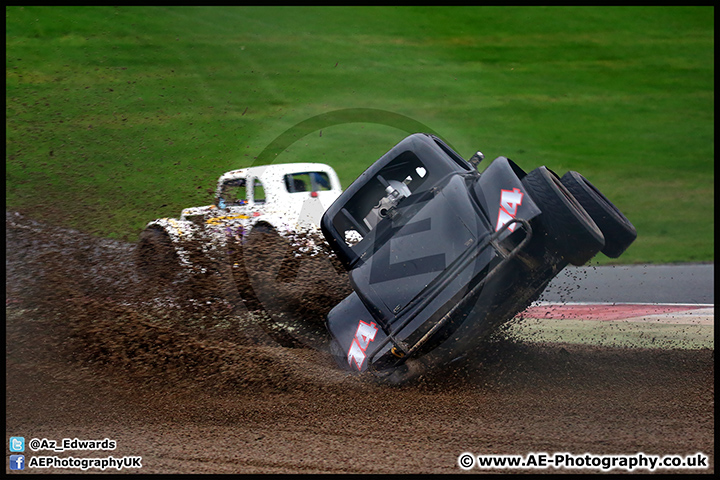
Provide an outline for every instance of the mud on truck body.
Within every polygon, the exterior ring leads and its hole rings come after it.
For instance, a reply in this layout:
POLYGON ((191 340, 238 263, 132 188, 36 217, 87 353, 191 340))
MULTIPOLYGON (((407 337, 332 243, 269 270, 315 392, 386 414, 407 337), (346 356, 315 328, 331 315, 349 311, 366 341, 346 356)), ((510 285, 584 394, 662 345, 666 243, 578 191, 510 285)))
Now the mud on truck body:
MULTIPOLYGON (((319 223, 323 213, 342 191, 337 174, 330 166, 318 163, 297 163, 293 164, 273 164, 230 171, 219 177, 214 204, 183 209, 179 218, 162 218, 149 222, 141 233, 137 249, 137 259, 139 270, 149 275, 161 275, 170 280, 166 272, 184 271, 191 274, 205 273, 215 265, 211 257, 225 255, 236 246, 242 245, 253 231, 274 232, 292 242, 300 235, 305 236, 319 231, 319 223)), ((298 248, 316 248, 308 243, 298 248)))
POLYGON ((583 265, 600 251, 611 257, 619 257, 636 237, 635 229, 623 214, 578 172, 569 172, 561 178, 544 165, 527 173, 506 156, 493 160, 481 174, 476 167, 483 157, 479 151, 468 162, 435 135, 417 134, 407 137, 367 169, 326 211, 320 223, 324 236, 348 272, 353 292, 328 313, 326 323, 332 338, 331 350, 341 368, 358 373, 369 371, 384 381, 399 383, 472 354, 488 334, 529 306, 566 265, 583 265))

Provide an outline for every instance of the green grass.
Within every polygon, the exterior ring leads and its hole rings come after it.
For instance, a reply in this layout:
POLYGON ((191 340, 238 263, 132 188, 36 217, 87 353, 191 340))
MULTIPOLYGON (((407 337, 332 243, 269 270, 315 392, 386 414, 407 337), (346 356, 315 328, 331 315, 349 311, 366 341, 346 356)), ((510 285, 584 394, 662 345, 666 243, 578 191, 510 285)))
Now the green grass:
POLYGON ((269 144, 302 121, 338 112, 369 109, 387 111, 386 120, 358 116, 357 123, 318 124, 318 129, 302 137, 269 161, 322 161, 336 167, 344 186, 407 134, 412 124, 398 122, 394 115, 410 119, 438 133, 467 158, 479 148, 489 161, 504 154, 528 170, 543 164, 559 172, 578 169, 615 202, 637 227, 640 236, 619 262, 714 261, 714 10, 710 7, 452 7, 448 8, 382 7, 6 7, 6 206, 34 217, 108 237, 134 240, 147 221, 160 216, 178 216, 180 208, 209 203, 216 178, 226 170, 251 165, 269 144))

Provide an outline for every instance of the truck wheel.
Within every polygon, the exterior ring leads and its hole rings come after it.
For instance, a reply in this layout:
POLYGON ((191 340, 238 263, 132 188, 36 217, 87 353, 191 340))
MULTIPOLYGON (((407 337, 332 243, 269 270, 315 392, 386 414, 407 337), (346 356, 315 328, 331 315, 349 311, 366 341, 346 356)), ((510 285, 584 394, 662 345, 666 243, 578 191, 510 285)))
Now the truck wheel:
POLYGON ((283 347, 293 348, 302 346, 301 342, 292 334, 288 332, 280 322, 274 320, 271 305, 264 305, 262 299, 267 300, 264 290, 278 287, 276 274, 270 275, 268 273, 277 271, 283 260, 288 244, 270 225, 260 224, 253 227, 242 247, 242 256, 239 260, 235 279, 238 286, 238 290, 251 311, 255 311, 255 316, 262 328, 269 337, 283 347))
POLYGON ((157 228, 149 228, 142 231, 135 252, 135 260, 137 269, 146 279, 161 280, 168 282, 172 281, 180 270, 178 258, 171 241, 167 233, 157 228))
POLYGON ((542 211, 540 218, 543 227, 555 252, 572 264, 578 266, 586 263, 603 248, 605 244, 603 234, 590 216, 578 201, 561 182, 555 173, 543 166, 533 170, 524 177, 522 181, 532 198, 542 211))
POLYGON ((617 207, 604 196, 601 192, 579 173, 575 171, 568 171, 560 180, 591 216, 602 232, 605 239, 605 247, 600 251, 611 258, 618 258, 638 236, 635 227, 620 211, 617 207))

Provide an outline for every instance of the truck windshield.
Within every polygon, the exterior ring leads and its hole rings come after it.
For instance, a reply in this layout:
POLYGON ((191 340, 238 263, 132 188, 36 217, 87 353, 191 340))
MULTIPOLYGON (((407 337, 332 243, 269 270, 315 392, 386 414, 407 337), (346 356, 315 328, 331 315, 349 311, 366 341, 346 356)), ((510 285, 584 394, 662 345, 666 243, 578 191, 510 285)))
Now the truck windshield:
POLYGON ((220 197, 218 200, 218 205, 220 208, 224 208, 228 206, 235 206, 247 204, 247 195, 246 182, 244 178, 239 179, 235 179, 225 182, 222 187, 220 197))

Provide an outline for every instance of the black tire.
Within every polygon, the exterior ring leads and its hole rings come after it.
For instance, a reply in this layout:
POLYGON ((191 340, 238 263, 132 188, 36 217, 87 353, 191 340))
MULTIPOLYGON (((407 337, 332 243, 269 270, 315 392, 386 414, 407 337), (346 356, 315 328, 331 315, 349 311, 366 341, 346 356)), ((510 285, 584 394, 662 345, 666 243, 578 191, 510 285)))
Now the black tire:
POLYGON ((287 242, 271 226, 264 224, 258 224, 253 227, 242 248, 242 257, 239 263, 241 270, 236 273, 235 279, 240 293, 249 309, 254 312, 260 326, 270 338, 283 347, 293 348, 302 347, 303 343, 294 335, 287 331, 281 323, 275 321, 272 313, 267 309, 272 305, 265 305, 254 289, 270 288, 274 283, 280 281, 276 275, 269 279, 265 274, 279 269, 278 264, 282 267, 282 263, 284 259, 283 253, 287 250, 287 242))
POLYGON ((163 281, 168 282, 172 281, 180 271, 179 261, 171 240, 166 232, 157 228, 148 228, 141 232, 135 253, 135 259, 136 267, 139 273, 144 276, 146 280, 163 281))
POLYGON ((568 171, 561 179, 561 181, 591 216, 602 232, 605 238, 605 247, 600 251, 611 258, 618 258, 637 237, 637 232, 633 225, 612 202, 607 199, 601 192, 579 173, 575 171, 568 171))
POLYGON ((583 265, 601 250, 605 244, 603 234, 591 217, 582 206, 561 182, 555 173, 543 166, 532 171, 525 176, 522 181, 534 201, 542 211, 540 218, 543 229, 551 241, 546 245, 571 264, 578 266, 583 265))

